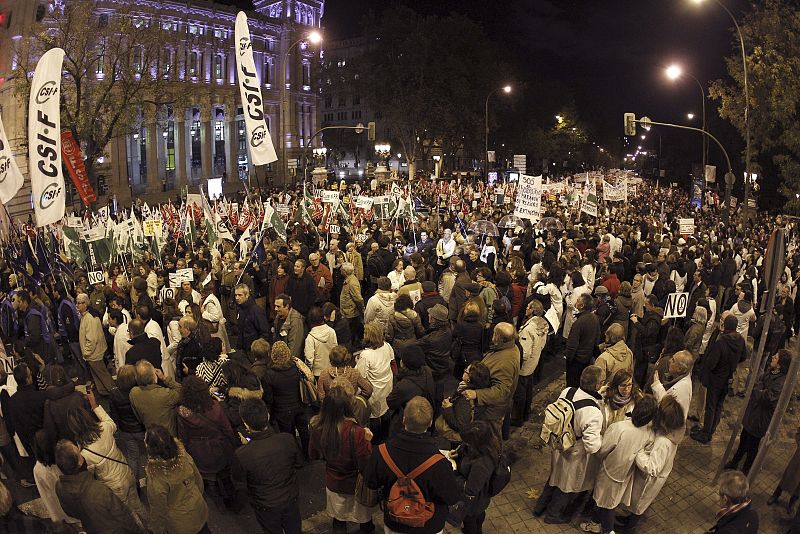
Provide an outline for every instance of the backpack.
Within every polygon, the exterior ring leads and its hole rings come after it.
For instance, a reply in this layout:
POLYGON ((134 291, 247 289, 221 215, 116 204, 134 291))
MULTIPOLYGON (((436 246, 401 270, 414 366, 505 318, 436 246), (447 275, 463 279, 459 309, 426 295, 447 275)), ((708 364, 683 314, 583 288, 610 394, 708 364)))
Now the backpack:
POLYGON ((575 412, 581 408, 598 405, 591 399, 585 399, 574 402, 572 400, 578 388, 573 387, 568 389, 566 397, 560 397, 546 407, 540 437, 543 442, 555 450, 564 451, 570 448, 577 439, 574 428, 574 420, 575 412))
POLYGON ((511 478, 511 470, 507 456, 505 454, 501 454, 498 460, 498 462, 490 478, 488 488, 489 495, 493 497, 499 494, 508 484, 511 478))
POLYGON ((392 520, 410 527, 421 528, 433 517, 435 509, 434 504, 427 501, 414 479, 423 473, 429 468, 444 458, 442 454, 436 453, 406 475, 396 465, 389 454, 385 443, 379 446, 379 451, 388 468, 396 475, 397 479, 391 487, 386 502, 386 510, 392 520))

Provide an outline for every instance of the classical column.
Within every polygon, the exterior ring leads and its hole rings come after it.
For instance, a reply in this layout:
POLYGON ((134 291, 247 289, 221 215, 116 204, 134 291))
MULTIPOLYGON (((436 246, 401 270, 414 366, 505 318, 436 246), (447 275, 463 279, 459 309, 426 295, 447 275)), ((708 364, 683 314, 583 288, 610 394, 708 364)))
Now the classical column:
POLYGON ((161 181, 159 173, 159 161, 158 157, 159 151, 159 143, 163 141, 158 134, 155 112, 149 109, 145 112, 146 130, 146 149, 147 165, 146 192, 149 194, 155 194, 161 191, 161 181))
POLYGON ((200 133, 201 149, 202 179, 206 180, 213 177, 213 155, 212 146, 213 140, 212 117, 212 110, 210 104, 204 103, 200 109, 200 133))
POLYGON ((116 195, 119 206, 131 206, 131 191, 129 179, 127 160, 127 146, 128 136, 123 135, 112 139, 110 143, 111 174, 110 181, 107 177, 107 183, 109 186, 109 195, 116 195))
POLYGON ((174 117, 174 137, 175 153, 176 175, 176 186, 179 191, 187 185, 187 161, 189 157, 189 151, 190 147, 187 143, 186 109, 183 109, 175 112, 174 117))
POLYGON ((238 179, 238 146, 239 142, 238 131, 236 116, 237 107, 233 99, 225 103, 225 127, 226 131, 225 140, 226 166, 228 182, 235 183, 238 179))

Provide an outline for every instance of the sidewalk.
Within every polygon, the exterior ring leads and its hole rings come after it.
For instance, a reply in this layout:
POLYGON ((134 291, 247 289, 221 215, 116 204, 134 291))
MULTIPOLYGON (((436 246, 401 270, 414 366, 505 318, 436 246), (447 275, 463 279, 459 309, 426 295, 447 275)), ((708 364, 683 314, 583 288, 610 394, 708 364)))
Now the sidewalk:
MULTIPOLYGON (((712 479, 731 433, 729 425, 735 423, 735 417, 743 407, 743 399, 728 397, 725 403, 725 410, 713 442, 703 446, 687 436, 679 448, 672 473, 657 499, 646 513, 636 532, 645 534, 682 533, 702 533, 712 526, 718 507, 717 486, 712 483, 712 479)), ((568 533, 579 532, 579 524, 586 519, 575 517, 571 524, 549 525, 532 515, 534 500, 539 494, 549 474, 550 453, 548 449, 537 450, 541 414, 546 406, 564 388, 564 378, 560 377, 549 384, 533 399, 533 420, 520 429, 516 429, 507 445, 518 451, 518 459, 512 468, 512 480, 501 494, 492 499, 484 526, 484 532, 508 533, 515 532, 568 533)), ((781 533, 786 531, 788 525, 779 523, 778 519, 787 517, 783 507, 789 497, 784 494, 780 506, 766 507, 766 501, 776 485, 795 448, 794 433, 798 425, 797 415, 787 414, 777 438, 773 444, 751 491, 753 505, 760 515, 760 532, 781 533)), ((303 521, 303 532, 320 534, 330 532, 330 520, 323 510, 303 521)), ((376 513, 374 517, 376 525, 382 525, 382 513, 376 513)), ((444 531, 457 533, 461 531, 448 526, 444 531)))

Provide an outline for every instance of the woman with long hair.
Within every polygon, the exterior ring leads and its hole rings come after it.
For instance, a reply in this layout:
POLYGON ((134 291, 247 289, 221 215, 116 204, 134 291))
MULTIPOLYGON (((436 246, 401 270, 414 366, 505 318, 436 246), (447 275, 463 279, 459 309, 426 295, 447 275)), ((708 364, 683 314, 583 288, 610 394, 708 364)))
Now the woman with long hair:
POLYGON ((82 408, 70 410, 67 415, 68 426, 72 433, 74 442, 81 448, 81 453, 89 470, 94 473, 95 478, 106 484, 131 510, 143 525, 146 525, 146 512, 138 496, 133 474, 124 456, 117 446, 114 437, 117 426, 101 406, 97 405, 93 393, 88 393, 87 398, 94 414, 90 413, 82 408))
POLYGON ((171 534, 210 534, 207 523, 208 515, 208 508, 203 495, 203 481, 199 471, 181 443, 170 435, 166 428, 154 424, 147 432, 145 437, 148 459, 146 467, 147 479, 147 494, 153 520, 152 531, 157 532, 167 532, 171 534))
POLYGON ((320 413, 311 419, 311 435, 309 447, 309 456, 312 460, 319 459, 325 460, 326 466, 325 480, 327 503, 327 512, 333 520, 333 532, 337 534, 347 533, 347 522, 359 523, 361 532, 370 532, 374 530, 371 518, 373 509, 365 506, 358 502, 355 497, 357 477, 365 468, 371 453, 371 431, 358 425, 354 419, 353 406, 355 390, 347 379, 340 377, 333 381, 321 405, 320 413))
POLYGON ((502 447, 490 424, 484 421, 475 421, 461 432, 462 443, 456 450, 451 452, 450 457, 456 460, 456 478, 463 488, 466 498, 466 514, 463 519, 462 530, 463 534, 478 534, 482 532, 482 527, 491 498, 489 491, 490 481, 500 459, 502 447))
POLYGON ((76 527, 80 526, 80 520, 70 517, 64 512, 56 492, 56 485, 63 474, 55 463, 54 442, 49 438, 44 430, 38 430, 34 436, 33 452, 36 462, 33 468, 33 476, 38 492, 52 522, 58 524, 65 522, 76 527))
POLYGON ((198 376, 188 376, 182 383, 180 395, 180 403, 177 410, 177 424, 178 436, 184 444, 187 451, 191 456, 201 474, 210 479, 216 479, 226 507, 231 508, 236 505, 236 491, 232 481, 230 469, 237 437, 219 402, 211 396, 207 382, 198 376))
POLYGON ((294 435, 298 432, 304 455, 308 453, 309 434, 307 410, 300 397, 300 385, 303 375, 290 351, 288 345, 282 341, 276 341, 272 348, 272 367, 267 370, 264 380, 264 400, 270 411, 270 419, 276 423, 280 431, 294 435))

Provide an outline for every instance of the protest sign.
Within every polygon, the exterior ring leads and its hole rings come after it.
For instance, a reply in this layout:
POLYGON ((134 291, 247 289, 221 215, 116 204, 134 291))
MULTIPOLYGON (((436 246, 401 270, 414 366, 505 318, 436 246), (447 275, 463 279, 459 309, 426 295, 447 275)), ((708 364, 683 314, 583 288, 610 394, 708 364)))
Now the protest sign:
POLYGON ((515 201, 515 206, 514 215, 522 218, 526 218, 534 222, 540 220, 541 214, 542 176, 533 177, 527 175, 521 174, 519 180, 519 185, 515 201))

